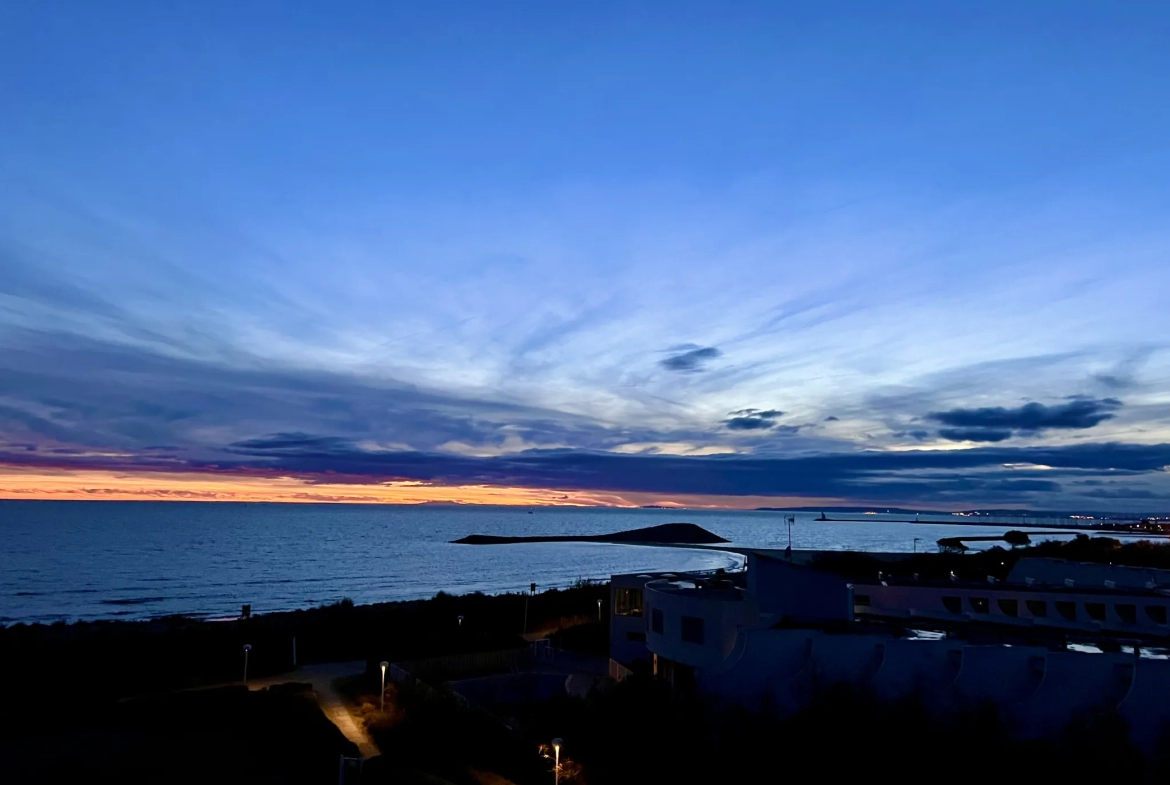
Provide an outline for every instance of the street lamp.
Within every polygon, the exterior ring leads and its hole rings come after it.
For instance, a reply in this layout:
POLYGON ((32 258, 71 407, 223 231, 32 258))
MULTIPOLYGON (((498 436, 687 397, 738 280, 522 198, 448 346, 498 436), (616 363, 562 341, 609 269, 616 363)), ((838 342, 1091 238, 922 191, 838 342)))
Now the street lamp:
POLYGON ((552 745, 554 750, 554 782, 559 785, 559 760, 560 750, 563 743, 562 739, 558 738, 554 738, 552 741, 552 745))
POLYGON ((250 644, 243 644, 244 660, 244 672, 243 681, 246 686, 248 682, 248 661, 249 653, 252 647, 250 644))
POLYGON ((457 618, 457 623, 460 628, 464 619, 464 615, 458 615, 457 618))
POLYGON ((381 674, 381 681, 380 704, 380 711, 384 713, 384 702, 385 680, 387 668, 389 663, 385 661, 380 662, 381 674))
POLYGON ((602 600, 598 598, 597 602, 598 610, 598 620, 601 621, 602 619, 602 600))

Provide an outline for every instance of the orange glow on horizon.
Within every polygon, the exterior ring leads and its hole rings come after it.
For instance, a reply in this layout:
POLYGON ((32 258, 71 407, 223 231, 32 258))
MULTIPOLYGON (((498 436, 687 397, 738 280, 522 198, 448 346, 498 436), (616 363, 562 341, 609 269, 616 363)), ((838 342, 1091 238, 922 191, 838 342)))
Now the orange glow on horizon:
POLYGON ((671 508, 708 509, 750 509, 763 506, 796 506, 822 504, 832 500, 791 497, 745 497, 616 491, 589 491, 477 485, 443 485, 409 481, 332 482, 277 475, 263 476, 192 472, 145 472, 133 474, 122 471, 58 469, 38 469, 0 465, 0 499, 51 500, 143 500, 322 503, 372 503, 395 504, 448 503, 477 505, 642 507, 651 505, 671 508))

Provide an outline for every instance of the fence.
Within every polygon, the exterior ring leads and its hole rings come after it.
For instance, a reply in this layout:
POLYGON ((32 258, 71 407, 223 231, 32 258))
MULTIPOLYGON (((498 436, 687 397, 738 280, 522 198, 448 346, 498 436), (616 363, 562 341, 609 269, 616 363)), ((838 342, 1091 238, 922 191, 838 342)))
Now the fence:
POLYGON ((525 648, 455 655, 396 663, 389 666, 388 674, 393 681, 444 681, 494 673, 515 673, 544 670, 585 673, 625 678, 629 673, 628 669, 604 657, 554 648, 545 639, 525 648))
POLYGON ((417 678, 398 664, 390 664, 387 673, 393 683, 410 685, 415 688, 432 697, 444 695, 456 701, 467 709, 473 706, 463 695, 453 691, 442 693, 423 681, 417 678))
POLYGON ((426 680, 435 679, 445 680, 469 675, 496 672, 515 672, 531 663, 534 656, 532 650, 528 648, 514 649, 454 655, 398 663, 393 666, 418 679, 426 680))

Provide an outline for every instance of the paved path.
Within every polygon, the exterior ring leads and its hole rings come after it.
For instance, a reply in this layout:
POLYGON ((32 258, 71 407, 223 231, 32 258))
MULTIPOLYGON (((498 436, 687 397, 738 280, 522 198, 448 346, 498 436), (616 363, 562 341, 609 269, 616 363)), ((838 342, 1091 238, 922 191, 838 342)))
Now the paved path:
POLYGON ((342 677, 363 674, 367 663, 363 661, 304 666, 292 672, 266 678, 249 680, 249 690, 262 689, 273 685, 294 682, 311 684, 323 711, 329 720, 335 724, 345 737, 357 746, 362 757, 367 759, 380 754, 360 721, 353 715, 344 699, 332 685, 333 680, 342 677))

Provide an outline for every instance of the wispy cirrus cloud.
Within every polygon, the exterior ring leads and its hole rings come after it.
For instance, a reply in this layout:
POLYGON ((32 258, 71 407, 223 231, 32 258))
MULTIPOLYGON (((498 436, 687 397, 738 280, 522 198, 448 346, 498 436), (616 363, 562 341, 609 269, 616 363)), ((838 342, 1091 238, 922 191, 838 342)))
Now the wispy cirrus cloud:
MULTIPOLYGON (((30 83, 0 96, 20 122, 0 124, 0 441, 8 464, 78 472, 88 466, 161 477, 167 468, 224 477, 335 476, 352 485, 385 481, 634 489, 630 493, 793 494, 831 498, 1085 504, 1091 487, 1132 508, 1161 493, 1160 449, 1170 441, 1168 343, 1158 331, 1170 278, 1166 263, 1167 125, 1144 108, 1165 91, 1164 51, 1093 38, 1101 59, 1071 62, 1066 53, 1111 25, 1060 27, 1021 62, 986 28, 952 29, 945 14, 899 17, 859 44, 839 26, 824 27, 843 47, 806 47, 789 19, 711 20, 721 56, 693 59, 693 41, 656 28, 654 47, 678 57, 622 59, 621 51, 644 51, 640 25, 600 25, 604 39, 574 60, 526 48, 508 15, 479 13, 473 25, 493 32, 452 46, 443 15, 419 20, 420 34, 375 61, 340 58, 319 43, 320 27, 209 2, 209 15, 224 13, 223 46, 206 46, 204 27, 81 7, 47 15, 33 3, 21 28, 54 32, 13 41, 6 51, 30 83), (886 122, 905 95, 936 96, 911 128, 886 122), (181 58, 151 46, 150 23, 167 21, 181 58), (890 46, 932 67, 881 72, 890 46), (1104 88, 1064 101, 1069 74, 1104 88), (783 73, 830 73, 820 86, 775 81, 783 73), (969 52, 1005 65, 972 81, 969 52), (1037 154, 1032 142, 1056 132, 1067 142, 1037 154), (939 111, 954 94, 966 95, 969 112, 939 111), (387 100, 367 100, 373 78, 387 100), (1046 475, 1019 465, 1048 460, 1046 475), (809 117, 833 132, 810 133, 809 117)), ((386 18, 332 19, 355 43, 386 18)))

